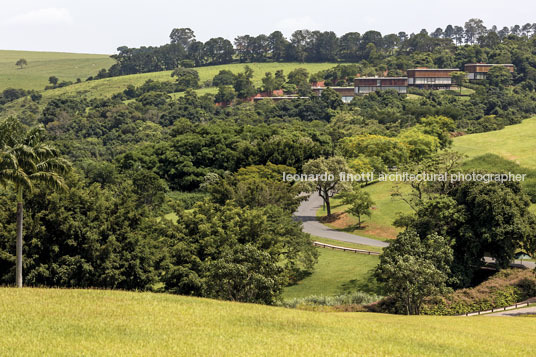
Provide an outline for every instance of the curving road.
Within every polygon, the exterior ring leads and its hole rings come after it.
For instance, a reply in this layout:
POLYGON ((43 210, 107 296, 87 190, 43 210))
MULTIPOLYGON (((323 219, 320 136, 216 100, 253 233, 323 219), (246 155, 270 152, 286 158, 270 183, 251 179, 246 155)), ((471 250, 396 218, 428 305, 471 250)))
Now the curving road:
MULTIPOLYGON (((303 231, 312 235, 320 237, 327 238, 343 242, 348 242, 368 245, 378 247, 384 247, 388 246, 388 243, 381 241, 356 235, 332 229, 317 221, 316 214, 317 210, 322 206, 323 200, 317 193, 314 193, 306 200, 302 202, 298 209, 294 214, 296 220, 301 221, 303 225, 303 231)), ((532 269, 536 268, 536 264, 533 262, 521 261, 517 260, 510 265, 513 266, 524 266, 532 269)), ((492 262, 495 260, 486 256, 485 260, 488 262, 492 262)))
POLYGON ((320 237, 332 239, 344 242, 348 242, 368 245, 378 247, 384 247, 388 246, 388 243, 381 241, 356 235, 335 230, 324 225, 317 221, 316 212, 322 205, 323 201, 321 197, 316 193, 313 193, 307 200, 303 201, 296 212, 294 213, 295 219, 303 223, 303 231, 312 235, 320 237))

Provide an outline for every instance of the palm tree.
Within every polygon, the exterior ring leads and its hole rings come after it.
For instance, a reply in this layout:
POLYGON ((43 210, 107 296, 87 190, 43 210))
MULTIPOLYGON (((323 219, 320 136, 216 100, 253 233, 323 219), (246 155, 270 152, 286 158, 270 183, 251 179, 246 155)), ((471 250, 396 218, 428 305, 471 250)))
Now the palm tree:
POLYGON ((4 135, 0 139, 0 184, 10 183, 14 185, 17 199, 16 276, 16 287, 22 287, 22 265, 24 192, 33 190, 35 184, 40 184, 44 187, 57 190, 66 188, 63 175, 71 168, 69 162, 59 157, 55 148, 43 142, 44 136, 44 128, 40 126, 25 131, 19 123, 15 123, 12 119, 0 124, 0 130, 4 135), (1 129, 10 129, 13 135, 9 136, 10 131, 1 129))

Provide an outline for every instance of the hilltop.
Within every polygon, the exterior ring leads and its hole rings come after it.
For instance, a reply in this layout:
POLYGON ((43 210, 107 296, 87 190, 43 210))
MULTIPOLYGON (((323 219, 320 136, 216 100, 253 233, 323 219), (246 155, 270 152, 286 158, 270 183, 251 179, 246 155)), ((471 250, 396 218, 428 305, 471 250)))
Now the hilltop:
POLYGON ((48 77, 54 76, 67 81, 75 81, 79 78, 83 80, 90 76, 96 75, 99 70, 111 66, 115 61, 105 54, 86 54, 74 53, 52 52, 17 51, 9 50, 0 50, 0 91, 10 87, 13 88, 41 90, 48 84, 48 77), (21 58, 27 59, 28 64, 22 70, 14 64, 21 58))

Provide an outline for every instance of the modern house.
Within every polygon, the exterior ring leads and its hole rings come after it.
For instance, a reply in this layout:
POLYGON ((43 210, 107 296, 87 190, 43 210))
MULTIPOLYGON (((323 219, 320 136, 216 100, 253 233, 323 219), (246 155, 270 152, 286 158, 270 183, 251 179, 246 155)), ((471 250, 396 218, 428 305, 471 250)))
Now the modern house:
POLYGON ((411 86, 423 89, 450 89, 452 85, 451 73, 459 71, 458 69, 441 69, 419 68, 414 69, 407 69, 408 85, 411 86))
MULTIPOLYGON (((329 87, 333 90, 341 95, 342 99, 343 102, 347 103, 351 102, 355 95, 354 92, 354 87, 329 87)), ((328 87, 320 86, 314 86, 316 87, 312 87, 312 91, 317 95, 320 96, 324 90, 326 90, 328 87)))
POLYGON ((470 80, 479 80, 486 79, 486 76, 490 69, 495 66, 502 66, 508 69, 511 73, 514 72, 514 64, 496 64, 474 63, 470 64, 465 64, 464 70, 467 74, 467 78, 470 80))
POLYGON ((354 91, 355 95, 367 94, 375 91, 390 90, 394 90, 400 93, 407 93, 408 81, 408 77, 358 77, 354 79, 354 91))

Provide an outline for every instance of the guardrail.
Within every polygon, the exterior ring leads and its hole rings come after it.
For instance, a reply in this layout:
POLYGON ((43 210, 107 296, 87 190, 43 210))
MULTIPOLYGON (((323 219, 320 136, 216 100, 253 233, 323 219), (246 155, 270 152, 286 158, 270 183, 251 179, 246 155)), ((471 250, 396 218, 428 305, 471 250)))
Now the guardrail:
POLYGON ((351 248, 327 244, 315 241, 314 243, 313 241, 313 245, 324 248, 329 248, 333 249, 338 250, 353 252, 357 254, 377 255, 381 255, 381 253, 377 252, 353 248, 351 248))
POLYGON ((473 312, 463 314, 457 316, 475 316, 483 314, 487 314, 491 313, 504 311, 513 310, 523 307, 527 307, 531 304, 530 300, 525 302, 520 302, 510 306, 498 308, 493 308, 488 310, 484 310, 473 312))

